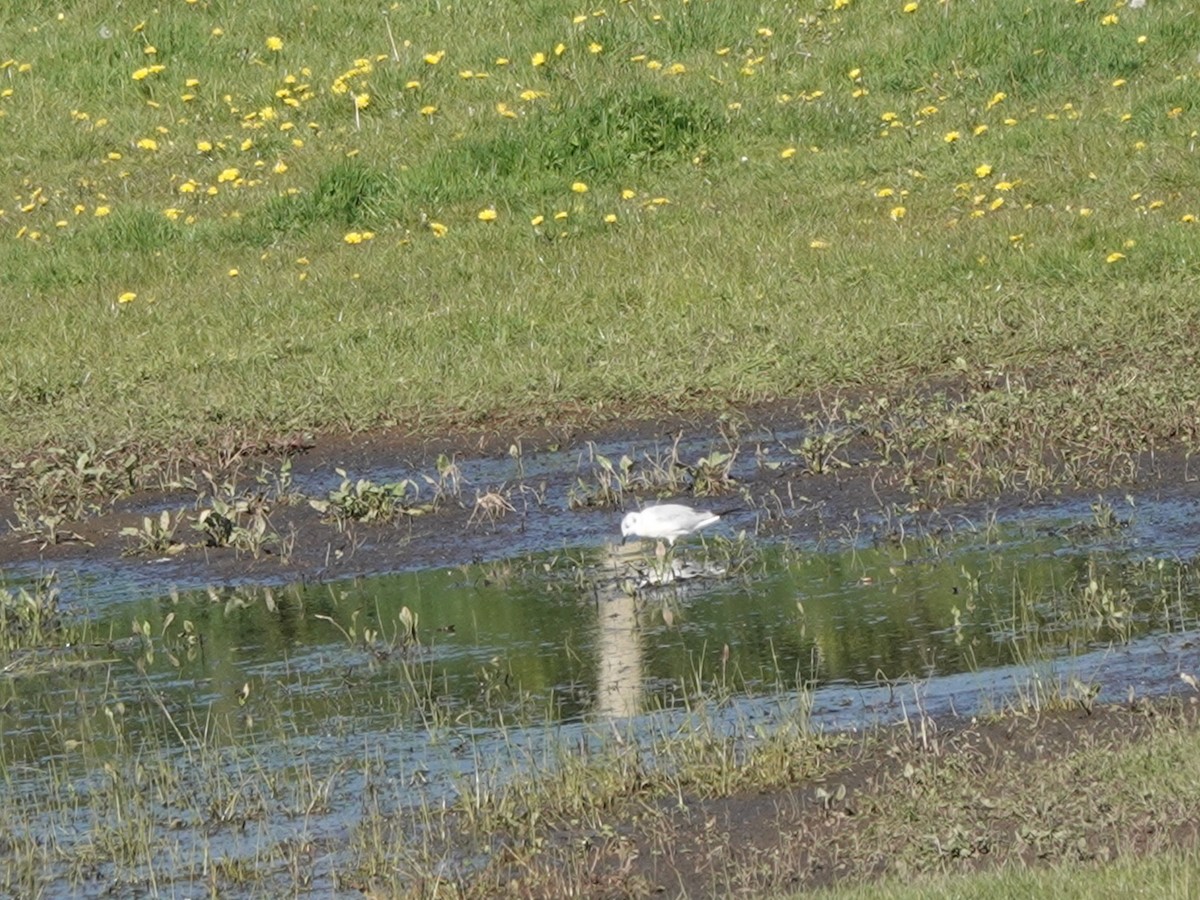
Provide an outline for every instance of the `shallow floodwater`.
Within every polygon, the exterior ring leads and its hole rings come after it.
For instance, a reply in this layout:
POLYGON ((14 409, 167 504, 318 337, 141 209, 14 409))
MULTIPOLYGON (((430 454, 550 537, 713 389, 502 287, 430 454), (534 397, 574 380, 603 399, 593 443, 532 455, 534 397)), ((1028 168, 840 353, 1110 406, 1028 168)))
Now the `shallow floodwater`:
MULTIPOLYGON (((966 714, 1063 697, 1114 699, 1189 689, 1184 678, 1200 669, 1192 634, 1200 615, 1200 591, 1189 563, 1200 548, 1197 501, 1178 499, 1115 504, 1116 524, 1079 502, 878 545, 854 538, 801 547, 715 529, 675 551, 691 578, 654 586, 661 564, 651 546, 591 545, 449 569, 418 571, 332 583, 154 592, 111 578, 59 574, 64 606, 86 616, 94 640, 28 660, 0 681, 4 842, 34 834, 63 859, 75 859, 121 823, 111 801, 113 779, 129 777, 129 791, 157 791, 170 851, 162 863, 175 890, 186 894, 212 857, 282 868, 281 854, 265 850, 302 836, 313 852, 311 879, 327 893, 368 797, 392 812, 444 803, 555 759, 554 746, 604 740, 647 741, 697 717, 739 739, 775 726, 846 729, 918 715, 966 714)), ((97 848, 93 883, 152 883, 156 874, 143 864, 115 865, 97 848)), ((60 882, 86 894, 89 876, 63 863, 60 882)))

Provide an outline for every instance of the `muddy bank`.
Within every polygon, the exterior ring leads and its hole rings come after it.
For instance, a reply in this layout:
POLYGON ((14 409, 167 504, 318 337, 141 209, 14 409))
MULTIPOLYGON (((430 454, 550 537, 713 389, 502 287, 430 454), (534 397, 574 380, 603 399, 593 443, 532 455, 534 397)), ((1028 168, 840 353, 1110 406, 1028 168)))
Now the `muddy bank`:
POLYGON ((725 797, 688 796, 639 805, 637 815, 612 815, 603 830, 558 829, 531 862, 518 852, 486 893, 544 897, 566 895, 605 898, 645 896, 686 897, 773 896, 888 878, 979 872, 1005 865, 1095 864, 1196 846, 1200 834, 1186 802, 1122 790, 1102 768, 1167 735, 1194 740, 1200 710, 1193 696, 1153 703, 1065 710, 982 721, 919 721, 855 745, 830 747, 823 762, 825 776, 773 791, 740 791, 725 797))
POLYGON ((886 542, 913 530, 981 524, 994 514, 1106 493, 1115 504, 1124 493, 1192 496, 1196 491, 1185 452, 1145 454, 1118 485, 1104 472, 1092 482, 1066 479, 1036 490, 988 491, 986 483, 958 499, 938 484, 947 479, 946 449, 902 465, 880 453, 880 444, 861 429, 816 420, 812 411, 780 405, 714 416, 601 425, 590 430, 500 429, 417 436, 393 431, 356 435, 320 435, 288 440, 286 455, 243 457, 220 474, 192 470, 172 488, 95 501, 84 518, 52 513, 53 528, 35 520, 27 500, 15 494, 0 497, 0 519, 9 524, 0 535, 0 570, 24 572, 119 569, 143 573, 145 581, 164 584, 278 583, 460 565, 561 548, 591 547, 618 540, 621 513, 657 499, 680 499, 698 506, 740 507, 720 524, 723 531, 805 543, 865 536, 886 542), (327 501, 344 481, 357 484, 361 478, 376 486, 406 482, 410 508, 380 522, 320 513, 309 501, 327 501), (254 547, 214 546, 198 523, 215 498, 260 512, 266 537, 254 547), (174 524, 174 545, 166 553, 131 534, 167 512, 174 524), (291 467, 284 484, 279 477, 283 464, 291 467))

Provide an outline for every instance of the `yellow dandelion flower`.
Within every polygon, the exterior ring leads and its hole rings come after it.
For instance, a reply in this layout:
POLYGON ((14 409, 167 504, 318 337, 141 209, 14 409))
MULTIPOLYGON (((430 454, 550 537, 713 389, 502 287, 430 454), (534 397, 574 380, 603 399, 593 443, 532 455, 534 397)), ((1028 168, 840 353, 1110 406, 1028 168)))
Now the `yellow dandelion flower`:
POLYGON ((920 5, 916 2, 907 2, 903 7, 903 12, 906 14, 910 14, 915 13, 918 9, 920 5))
POLYGON ((354 95, 354 100, 355 108, 359 110, 365 109, 370 105, 371 99, 370 95, 367 93, 362 93, 354 95))
POLYGON ((875 190, 875 196, 878 198, 887 198, 894 195, 894 190, 889 187, 883 187, 875 190))
POLYGON ((555 45, 553 51, 555 56, 560 57, 564 54, 567 49, 565 43, 560 42, 555 45))
POLYGON ((508 107, 507 103, 501 102, 496 103, 496 112, 501 116, 507 118, 517 118, 517 113, 508 107))
POLYGON ((343 241, 348 244, 358 244, 363 242, 363 236, 361 233, 352 231, 347 233, 343 237, 343 241))
POLYGON ((93 213, 94 217, 104 217, 110 214, 111 210, 108 206, 101 205, 96 207, 93 213))
POLYGON ((1195 215, 1189 213, 1181 216, 1179 221, 1183 223, 1190 224, 1195 223, 1197 220, 1195 215))
POLYGON ((265 45, 268 50, 274 52, 280 52, 283 48, 283 42, 281 38, 277 36, 270 36, 265 39, 265 45))
POLYGON ((893 221, 899 221, 905 217, 907 213, 906 208, 902 206, 895 206, 890 212, 890 216, 893 221))
POLYGON ((546 96, 545 92, 538 91, 531 89, 526 89, 519 95, 521 100, 527 102, 544 97, 546 96))
POLYGON ((594 41, 588 44, 588 49, 589 53, 594 54, 592 55, 599 54, 603 51, 603 45, 594 41))
POLYGON ((985 163, 976 167, 975 172, 975 176, 980 179, 985 178, 992 174, 993 168, 990 164, 985 163))
POLYGON ((815 239, 810 242, 809 246, 811 249, 822 250, 827 249, 831 246, 830 242, 819 239, 815 239))
POLYGON ((137 141, 137 146, 141 149, 148 151, 156 151, 158 147, 157 141, 151 138, 142 138, 137 141))
POLYGON ((1099 23, 1103 26, 1111 26, 1119 23, 1119 19, 1118 15, 1114 13, 1106 14, 1099 23))
POLYGON ((497 220, 497 211, 493 208, 489 207, 482 210, 476 215, 479 221, 486 222, 491 222, 497 220))
POLYGON ((790 159, 795 155, 796 151, 796 147, 789 146, 780 151, 780 159, 790 159))
POLYGON ((1106 258, 1106 263, 1111 264, 1126 258, 1124 253, 1117 252, 1111 252, 1106 258))
POLYGON ((557 221, 561 221, 565 220, 569 217, 569 213, 565 210, 561 210, 554 213, 554 219, 557 221))
POLYGON ((217 179, 218 183, 230 182, 234 181, 240 177, 240 172, 238 168, 234 167, 227 167, 219 174, 217 179))
POLYGON ((141 81, 148 77, 151 73, 149 67, 144 67, 136 70, 132 73, 131 78, 136 81, 141 81))
POLYGON ((944 142, 948 143, 953 143, 959 140, 961 136, 960 131, 950 131, 945 133, 943 137, 944 142))
POLYGON ((218 26, 212 28, 210 32, 211 36, 216 37, 220 37, 224 35, 224 29, 218 26))
POLYGON ((170 207, 163 210, 163 214, 168 220, 175 221, 181 216, 182 212, 179 208, 170 207))
POLYGON ((572 191, 579 194, 587 193, 589 189, 587 184, 580 181, 576 181, 571 186, 572 191))
POLYGON ((862 72, 861 68, 856 67, 848 71, 847 77, 852 80, 858 80, 861 76, 862 72))
POLYGON ((614 213, 610 213, 605 215, 603 219, 604 223, 609 224, 613 224, 617 222, 619 217, 614 213))
POLYGON ((531 66, 538 67, 544 66, 547 60, 547 56, 544 52, 538 51, 531 55, 531 66))
POLYGON ((288 165, 282 160, 278 160, 272 169, 275 174, 283 174, 288 171, 288 165))
POLYGON ((438 109, 437 105, 427 105, 422 107, 419 111, 421 116, 431 117, 437 113, 438 109))
POLYGON ((126 304, 131 302, 136 299, 137 295, 135 292, 130 291, 126 291, 118 295, 117 302, 121 304, 126 304))
POLYGON ((531 220, 531 224, 533 227, 537 227, 543 224, 545 220, 544 216, 540 214, 534 216, 531 220))
POLYGON ((197 140, 196 145, 197 151, 201 153, 210 153, 213 149, 213 144, 207 140, 197 140))
POLYGON ((438 238, 445 236, 448 231, 447 226, 437 221, 430 221, 429 227, 434 236, 438 238))
POLYGON ((989 210, 995 211, 1001 208, 1005 203, 1004 198, 998 198, 993 199, 989 205, 989 210))
POLYGON ((624 188, 620 193, 621 199, 626 200, 630 200, 636 197, 636 191, 629 188, 624 188))
POLYGON ((1002 102, 1007 98, 1006 92, 1001 91, 995 93, 989 100, 987 104, 987 108, 990 109, 1002 102))
POLYGON ((423 61, 429 65, 436 65, 440 63, 444 57, 446 52, 445 50, 438 50, 440 51, 428 53, 423 56, 423 61))

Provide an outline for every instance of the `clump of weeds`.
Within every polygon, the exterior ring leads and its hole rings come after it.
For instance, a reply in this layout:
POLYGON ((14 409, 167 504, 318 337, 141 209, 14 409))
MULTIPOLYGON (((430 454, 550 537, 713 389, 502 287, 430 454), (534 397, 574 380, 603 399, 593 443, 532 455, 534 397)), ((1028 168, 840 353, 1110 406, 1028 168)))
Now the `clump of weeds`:
POLYGON ((174 555, 188 548, 186 543, 177 539, 176 533, 184 519, 182 511, 172 516, 169 510, 164 510, 156 517, 144 516, 140 526, 128 526, 121 529, 120 535, 130 540, 124 551, 124 555, 155 554, 174 555))
POLYGON ((725 492, 737 486, 731 473, 739 451, 737 445, 729 441, 725 450, 713 450, 689 463, 681 456, 680 445, 683 434, 678 434, 668 451, 642 454, 639 460, 626 453, 615 463, 608 457, 597 452, 594 443, 588 443, 590 478, 579 476, 569 493, 569 508, 622 508, 626 494, 678 495, 709 496, 725 492))
POLYGON ((272 507, 262 495, 243 495, 226 501, 214 497, 207 508, 201 509, 192 528, 204 535, 206 546, 218 548, 227 547, 251 553, 255 558, 275 547, 283 546, 284 541, 270 526, 269 514, 272 507))
POLYGON ((0 472, 0 491, 13 494, 12 510, 16 521, 9 524, 17 531, 41 536, 47 544, 54 544, 65 538, 77 539, 73 532, 61 530, 63 522, 79 520, 100 510, 104 502, 133 490, 139 486, 146 467, 138 451, 131 449, 98 450, 95 443, 89 439, 81 449, 49 448, 30 458, 12 462, 6 472, 0 472))
POLYGON ((57 641, 62 631, 63 621, 55 578, 51 575, 34 581, 31 585, 12 588, 0 586, 0 650, 7 654, 19 649, 39 648, 57 641))
POLYGON ((410 479, 381 484, 365 479, 352 480, 342 468, 335 471, 343 478, 338 487, 330 491, 326 499, 310 499, 309 503, 313 508, 342 529, 351 521, 365 523, 382 523, 389 522, 401 516, 418 516, 434 511, 434 503, 418 503, 419 488, 416 482, 410 479))

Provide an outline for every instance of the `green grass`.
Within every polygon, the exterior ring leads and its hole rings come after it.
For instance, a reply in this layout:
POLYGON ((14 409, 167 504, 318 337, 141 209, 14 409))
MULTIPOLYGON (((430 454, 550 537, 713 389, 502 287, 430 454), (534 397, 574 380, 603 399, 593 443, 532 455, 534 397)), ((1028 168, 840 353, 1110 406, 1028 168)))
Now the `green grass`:
POLYGON ((1196 433, 1197 240, 1200 210, 1193 195, 1200 68, 1195 59, 1196 12, 1182 0, 1109 13, 1094 4, 926 3, 907 15, 899 2, 817 3, 799 12, 783 3, 695 2, 615 4, 576 23, 561 4, 376 5, 168 4, 141 13, 88 6, 54 17, 16 5, 0 13, 0 29, 21 38, 0 76, 0 140, 13 149, 0 189, 0 440, 9 459, 54 446, 188 448, 230 431, 250 435, 388 424, 422 428, 509 414, 530 420, 642 407, 684 409, 807 394, 817 388, 861 385, 899 390, 949 376, 974 384, 995 371, 1036 373, 1027 407, 1060 445, 1084 440, 1094 425, 1124 449, 1196 433), (356 117, 353 95, 371 97, 356 117))
POLYGON ((1120 898, 1139 896, 1179 899, 1195 896, 1200 879, 1200 856, 1194 851, 1170 852, 1143 858, 1125 859, 1106 865, 1069 865, 1045 869, 1016 867, 971 876, 945 876, 904 882, 888 881, 854 889, 831 890, 817 895, 842 900, 906 900, 912 898, 938 900, 968 896, 978 898, 1044 897, 1077 898, 1120 898))

